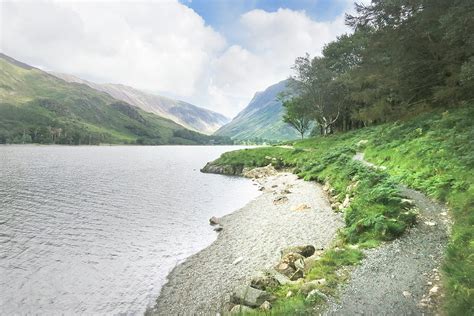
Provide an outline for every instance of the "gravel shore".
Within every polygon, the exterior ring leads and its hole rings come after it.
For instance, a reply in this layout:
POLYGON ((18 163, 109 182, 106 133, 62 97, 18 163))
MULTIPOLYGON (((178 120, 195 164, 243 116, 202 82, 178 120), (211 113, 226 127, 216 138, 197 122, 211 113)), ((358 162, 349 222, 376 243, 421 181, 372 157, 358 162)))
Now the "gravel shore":
POLYGON ((255 180, 263 188, 263 193, 244 207, 220 219, 220 222, 224 228, 214 243, 207 248, 189 258, 173 270, 168 277, 168 282, 162 289, 155 307, 147 313, 158 315, 208 315, 222 312, 234 288, 247 282, 258 272, 275 265, 280 257, 280 252, 284 247, 311 244, 318 248, 325 248, 331 243, 338 229, 344 225, 341 215, 332 210, 320 185, 298 179, 292 173, 280 173, 276 175, 255 180), (309 207, 301 207, 303 203, 309 207))

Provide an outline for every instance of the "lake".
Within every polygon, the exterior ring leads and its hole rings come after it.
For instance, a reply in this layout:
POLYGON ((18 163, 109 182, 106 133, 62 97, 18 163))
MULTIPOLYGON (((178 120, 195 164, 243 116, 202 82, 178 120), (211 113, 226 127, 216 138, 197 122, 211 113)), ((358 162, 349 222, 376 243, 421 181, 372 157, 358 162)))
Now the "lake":
POLYGON ((212 216, 221 216, 240 208, 260 193, 249 179, 200 173, 199 169, 207 162, 218 157, 221 153, 240 148, 235 146, 161 146, 157 147, 123 146, 74 147, 70 146, 0 146, 0 314, 141 314, 156 299, 169 271, 181 261, 212 243, 218 237, 207 221, 212 216))

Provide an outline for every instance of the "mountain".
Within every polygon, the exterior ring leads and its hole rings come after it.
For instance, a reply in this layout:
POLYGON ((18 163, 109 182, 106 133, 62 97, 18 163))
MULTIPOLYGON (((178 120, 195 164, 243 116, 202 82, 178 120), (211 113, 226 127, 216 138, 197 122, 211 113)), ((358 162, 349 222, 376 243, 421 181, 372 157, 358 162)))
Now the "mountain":
POLYGON ((84 80, 71 75, 51 72, 51 74, 68 82, 72 82, 84 84, 94 89, 107 93, 116 99, 121 100, 138 107, 147 112, 153 113, 172 120, 177 123, 189 129, 197 131, 206 134, 211 134, 219 128, 230 121, 230 119, 220 114, 185 102, 172 99, 138 90, 132 87, 120 84, 100 84, 84 80))
POLYGON ((229 142, 231 140, 220 137, 204 135, 187 129, 171 120, 144 111, 121 100, 116 99, 106 93, 98 91, 84 84, 69 83, 43 71, 15 60, 10 57, 0 53, 0 143, 48 143, 71 144, 127 143, 150 144, 200 144, 229 142))
POLYGON ((215 135, 228 136, 235 140, 254 140, 259 139, 263 140, 276 141, 293 139, 298 138, 298 134, 292 128, 282 121, 282 117, 284 113, 284 109, 281 102, 277 99, 278 95, 286 89, 289 80, 284 80, 267 88, 262 92, 257 92, 247 107, 236 116, 233 120, 216 131, 215 135))

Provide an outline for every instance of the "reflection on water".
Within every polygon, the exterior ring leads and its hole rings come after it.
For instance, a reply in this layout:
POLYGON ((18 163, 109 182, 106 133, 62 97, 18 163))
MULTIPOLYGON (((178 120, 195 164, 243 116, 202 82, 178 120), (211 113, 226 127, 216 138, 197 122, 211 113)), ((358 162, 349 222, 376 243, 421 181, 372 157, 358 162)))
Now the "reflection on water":
POLYGON ((139 314, 156 298, 169 270, 181 260, 210 244, 217 237, 208 224, 209 217, 222 215, 242 206, 259 193, 247 179, 204 174, 198 171, 205 163, 236 147, 189 147, 177 146, 155 147, 130 147, 124 146, 100 147, 18 146, 0 146, 0 314, 24 313, 57 314, 61 313, 112 314, 120 313, 139 314))

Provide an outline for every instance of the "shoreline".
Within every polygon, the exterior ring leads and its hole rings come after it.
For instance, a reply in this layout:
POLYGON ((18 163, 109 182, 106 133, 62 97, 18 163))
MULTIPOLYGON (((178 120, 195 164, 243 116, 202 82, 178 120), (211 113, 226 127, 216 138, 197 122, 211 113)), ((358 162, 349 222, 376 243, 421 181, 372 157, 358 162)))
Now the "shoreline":
POLYGON ((254 179, 263 189, 263 193, 240 209, 220 218, 223 229, 211 245, 186 259, 174 268, 167 276, 168 282, 163 286, 153 308, 149 308, 146 314, 152 315, 189 314, 202 314, 217 313, 227 310, 231 294, 235 288, 246 283, 260 271, 268 269, 275 265, 280 257, 280 251, 286 247, 310 244, 318 248, 327 248, 334 239, 339 228, 344 226, 342 215, 333 211, 321 185, 299 179, 293 174, 285 172, 254 179), (309 207, 298 210, 298 206, 304 204, 309 207))

